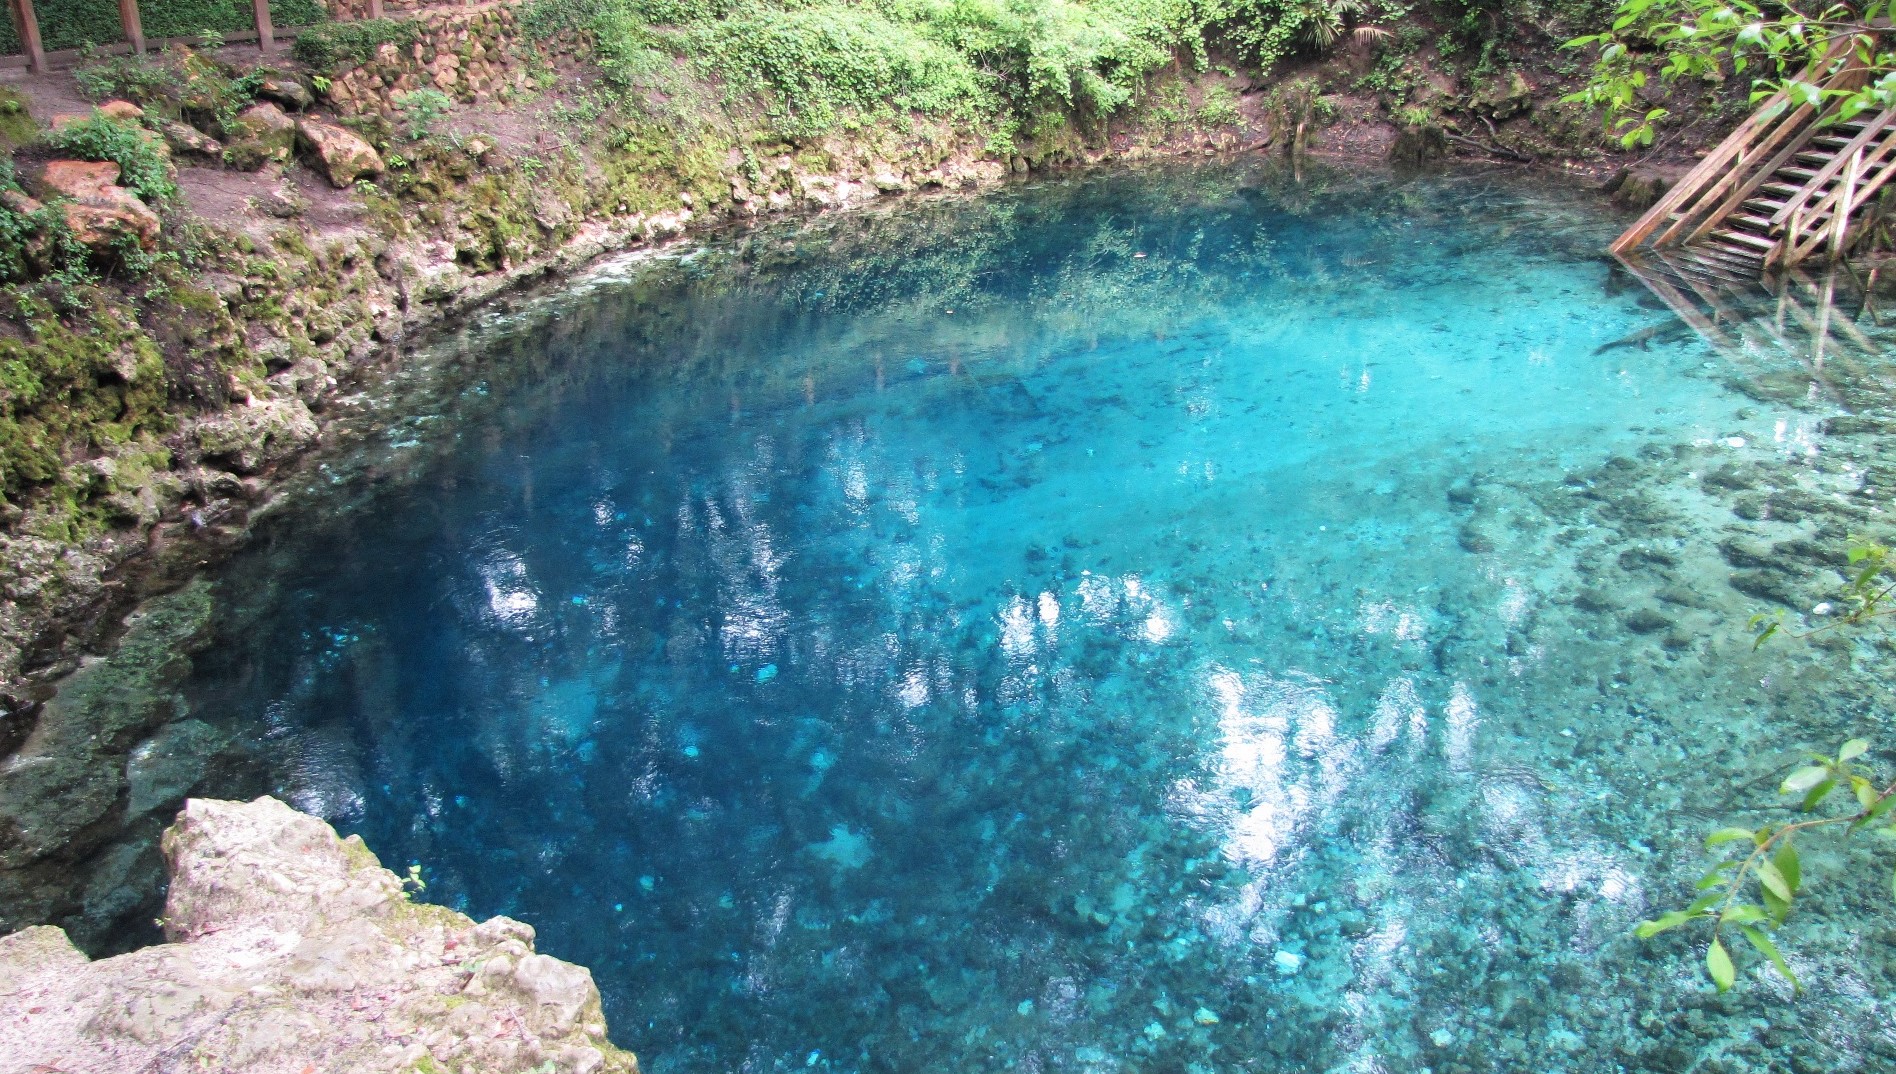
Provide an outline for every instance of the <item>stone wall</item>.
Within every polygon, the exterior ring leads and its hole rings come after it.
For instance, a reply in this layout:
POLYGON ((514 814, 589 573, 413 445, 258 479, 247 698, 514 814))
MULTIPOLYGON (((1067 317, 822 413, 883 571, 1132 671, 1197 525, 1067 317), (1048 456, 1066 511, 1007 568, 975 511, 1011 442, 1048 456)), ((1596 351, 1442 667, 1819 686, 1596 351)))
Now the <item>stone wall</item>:
MULTIPOLYGON (((490 6, 485 3, 476 3, 471 0, 383 0, 383 16, 395 16, 431 9, 463 9, 490 6)), ((328 0, 326 5, 332 16, 339 19, 365 19, 370 17, 370 0, 328 0)))
POLYGON ((599 995, 588 970, 535 952, 533 928, 502 916, 477 924, 452 910, 408 901, 402 880, 383 868, 359 838, 342 839, 326 824, 267 797, 251 803, 190 800, 163 840, 172 878, 164 922, 168 943, 92 962, 56 927, 36 926, 0 939, 0 1071, 220 1071, 229 1074, 303 1074, 315 1070, 363 1072, 477 1071, 481 1074, 638 1074, 637 1060, 608 1041, 599 995))
POLYGON ((333 74, 327 100, 340 114, 395 113, 393 94, 426 88, 436 89, 466 103, 483 103, 494 99, 505 100, 530 88, 531 69, 574 58, 584 50, 584 43, 576 40, 531 41, 519 30, 514 5, 496 4, 480 8, 432 7, 412 16, 421 27, 418 41, 405 48, 384 44, 368 63, 333 74))

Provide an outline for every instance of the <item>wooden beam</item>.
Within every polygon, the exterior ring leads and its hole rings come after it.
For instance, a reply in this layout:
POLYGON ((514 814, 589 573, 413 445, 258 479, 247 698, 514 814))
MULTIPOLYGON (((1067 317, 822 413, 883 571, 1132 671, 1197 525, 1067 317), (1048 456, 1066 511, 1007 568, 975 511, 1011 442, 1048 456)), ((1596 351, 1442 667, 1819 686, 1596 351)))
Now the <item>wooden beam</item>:
POLYGON ((268 0, 253 0, 253 8, 260 52, 265 56, 275 55, 276 47, 268 0))
POLYGON ((368 0, 368 8, 369 18, 374 19, 380 19, 384 17, 384 7, 383 0, 368 0))
POLYGON ((118 4, 121 22, 126 40, 131 44, 133 55, 141 55, 146 51, 146 47, 139 8, 138 0, 119 0, 118 4))
POLYGON ((32 0, 11 0, 10 5, 19 37, 26 55, 29 70, 34 73, 44 73, 46 69, 46 59, 36 15, 32 0))

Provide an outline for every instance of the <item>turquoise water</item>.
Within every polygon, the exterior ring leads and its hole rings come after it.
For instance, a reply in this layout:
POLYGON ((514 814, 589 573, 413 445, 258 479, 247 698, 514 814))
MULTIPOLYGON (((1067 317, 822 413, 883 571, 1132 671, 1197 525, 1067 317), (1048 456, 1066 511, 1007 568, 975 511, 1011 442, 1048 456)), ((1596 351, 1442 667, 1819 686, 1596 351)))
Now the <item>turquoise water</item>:
POLYGON ((1892 1069, 1881 950, 1847 970, 1838 921, 1873 899, 1844 884, 1805 920, 1793 957, 1814 987, 1798 999, 1758 974, 1731 998, 1705 992, 1690 945, 1633 941, 1631 924, 1682 899, 1701 834, 1769 793, 1742 789, 1794 748, 1875 729, 1881 696, 1845 653, 1792 646, 1751 655, 1741 625, 1764 591, 1803 601, 1823 589, 1828 545, 1875 506, 1858 449, 1825 436, 1822 422, 1881 375, 1862 364, 1824 372, 1796 353, 1714 351, 1596 251, 1616 226, 1575 194, 1477 173, 1406 179, 1221 166, 1075 179, 887 213, 740 234, 699 252, 620 266, 555 304, 475 327, 437 363, 429 413, 328 464, 218 577, 219 635, 188 685, 194 713, 227 728, 265 788, 364 836, 389 864, 422 863, 430 900, 534 923, 543 949, 593 968, 618 1041, 653 1071, 1551 1071, 1892 1069), (1807 541, 1803 561, 1749 575, 1731 541, 1807 541))

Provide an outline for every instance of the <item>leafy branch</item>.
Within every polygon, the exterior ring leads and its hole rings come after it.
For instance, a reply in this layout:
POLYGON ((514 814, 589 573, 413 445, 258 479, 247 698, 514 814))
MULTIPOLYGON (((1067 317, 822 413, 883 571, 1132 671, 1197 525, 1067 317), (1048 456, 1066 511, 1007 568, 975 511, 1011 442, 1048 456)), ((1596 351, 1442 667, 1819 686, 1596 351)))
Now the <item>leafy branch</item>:
MULTIPOLYGON (((1706 841, 1707 850, 1738 844, 1748 847, 1744 857, 1729 857, 1714 864, 1695 885, 1702 894, 1685 907, 1638 924, 1634 935, 1646 940, 1677 927, 1706 921, 1712 930, 1704 961, 1708 975, 1720 993, 1733 988, 1737 968, 1724 938, 1734 930, 1799 991, 1802 987, 1771 935, 1785 924, 1804 881, 1796 840, 1806 832, 1847 824, 1847 834, 1881 823, 1896 804, 1896 780, 1879 783, 1856 764, 1871 746, 1868 739, 1854 738, 1844 742, 1834 757, 1811 753, 1812 763, 1789 773, 1780 786, 1781 795, 1803 795, 1797 810, 1811 815, 1840 788, 1848 787, 1857 805, 1854 810, 1755 828, 1729 827, 1713 832, 1706 841)), ((1896 824, 1881 830, 1896 837, 1896 824)))
POLYGON ((1860 5, 1848 2, 1806 7, 1782 2, 1763 5, 1744 0, 1623 0, 1609 31, 1567 41, 1568 48, 1597 50, 1589 85, 1564 99, 1602 108, 1608 129, 1628 148, 1653 144, 1655 124, 1671 114, 1650 92, 1653 76, 1666 85, 1687 81, 1715 84, 1749 74, 1751 103, 1783 91, 1792 106, 1836 107, 1836 118, 1846 120, 1866 110, 1886 108, 1896 102, 1896 53, 1886 49, 1882 36, 1896 7, 1896 0, 1868 0, 1860 5), (1826 89, 1818 83, 1852 59, 1870 73, 1866 84, 1856 89, 1826 89))

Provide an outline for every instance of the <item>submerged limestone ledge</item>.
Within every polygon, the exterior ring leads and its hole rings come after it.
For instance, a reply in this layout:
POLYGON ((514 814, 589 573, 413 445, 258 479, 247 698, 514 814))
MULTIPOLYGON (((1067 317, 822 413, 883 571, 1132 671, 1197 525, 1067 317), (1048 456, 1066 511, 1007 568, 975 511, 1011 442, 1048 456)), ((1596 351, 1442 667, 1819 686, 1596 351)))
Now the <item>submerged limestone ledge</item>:
POLYGON ((33 927, 0 939, 0 1074, 35 1071, 397 1072, 561 1072, 565 1074, 637 1074, 637 1059, 608 1042, 598 991, 588 970, 533 951, 533 928, 502 916, 478 924, 459 912, 409 901, 401 884, 355 836, 343 840, 326 824, 266 796, 249 803, 192 799, 163 839, 172 879, 164 924, 170 942, 92 963, 56 927, 33 927))

